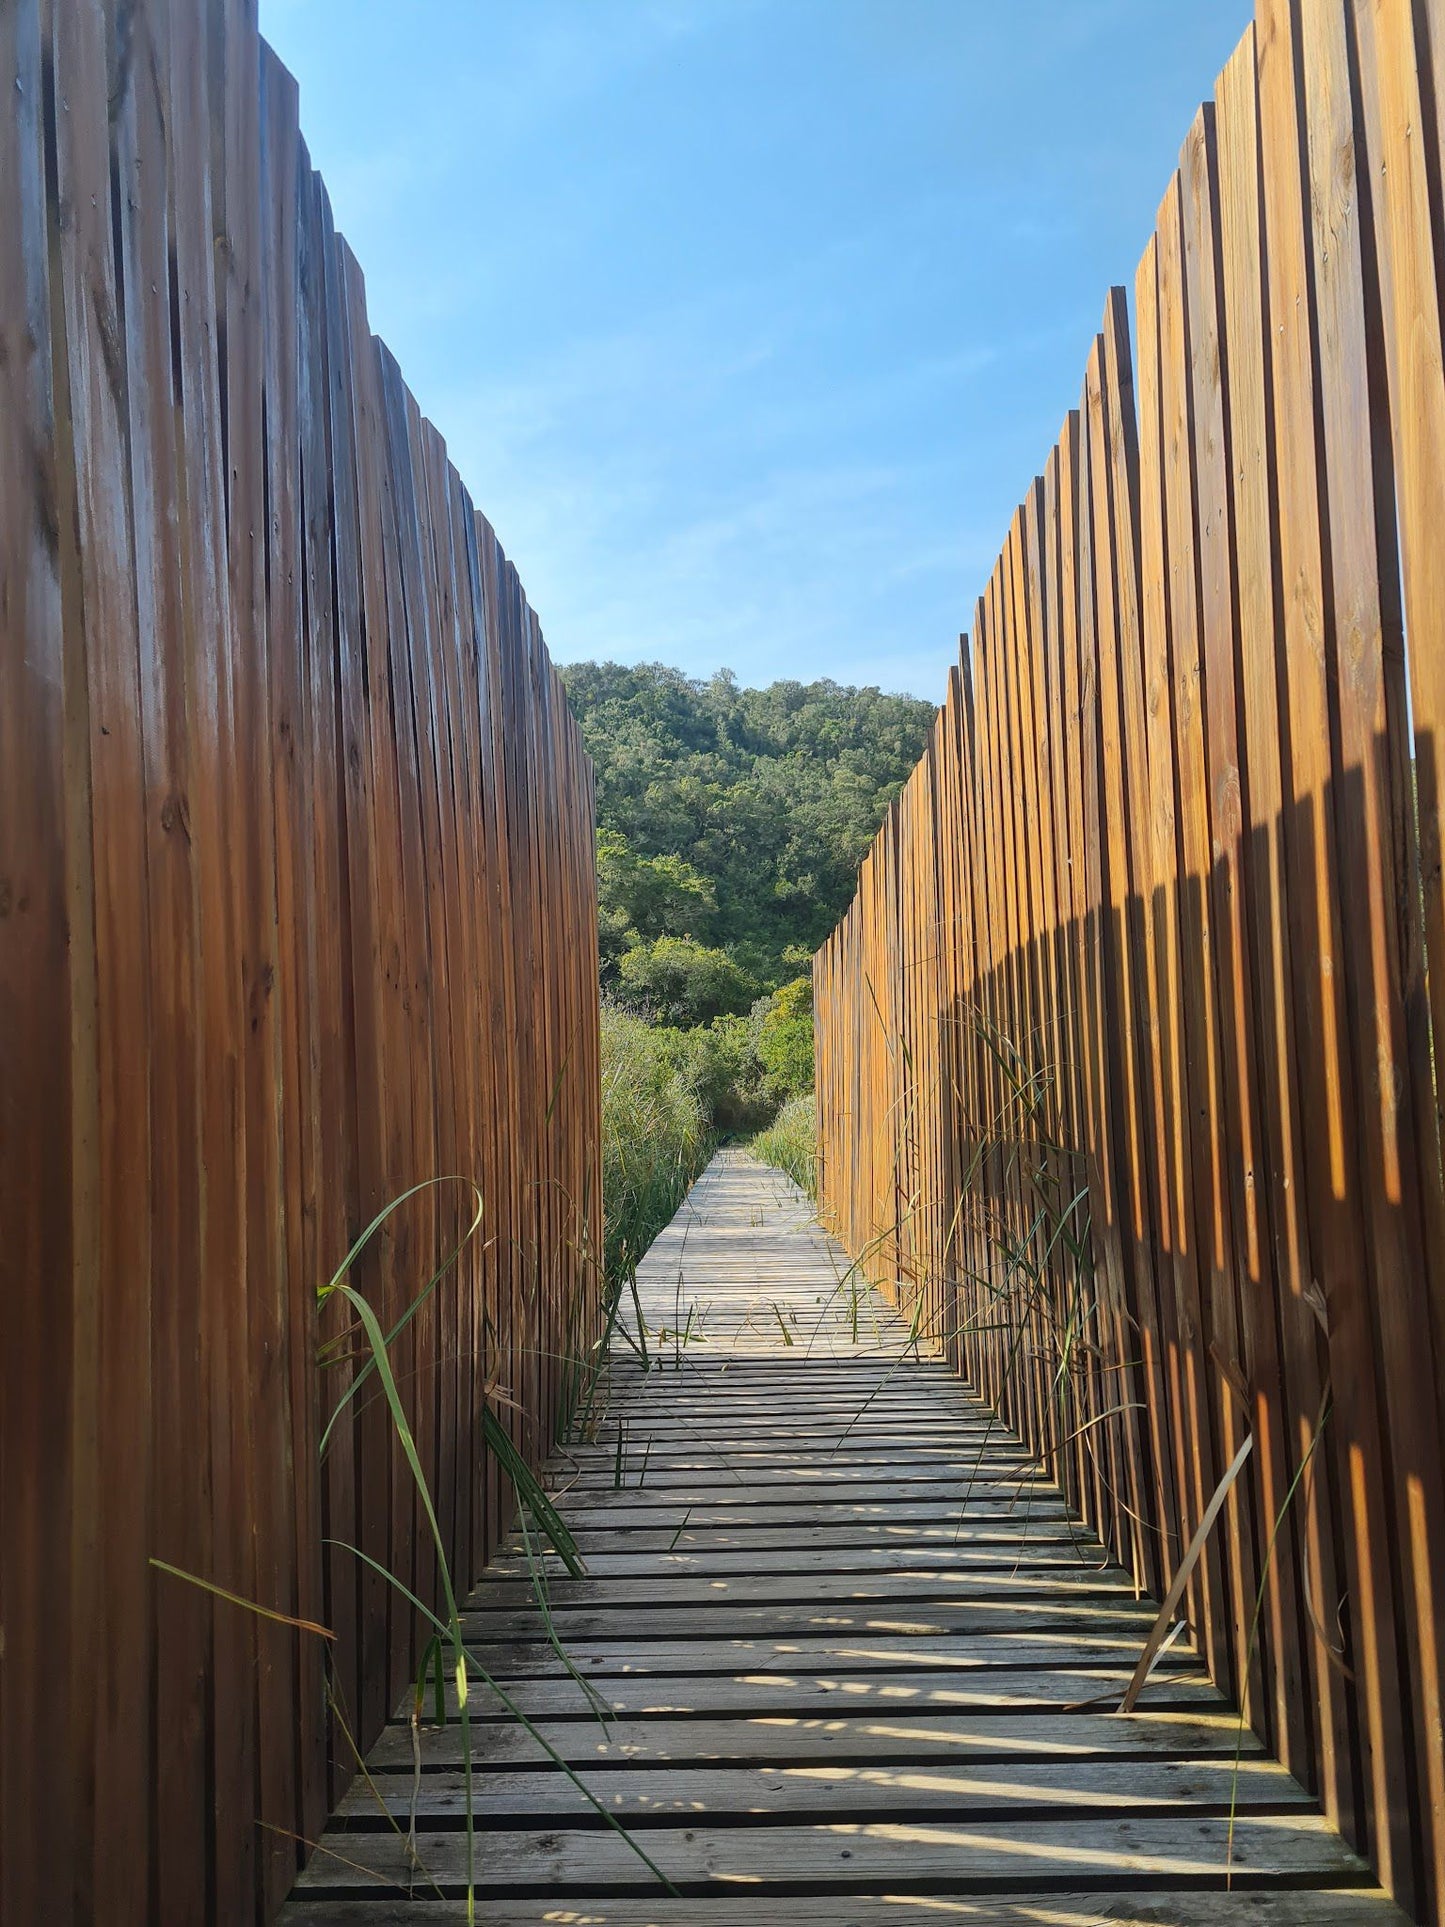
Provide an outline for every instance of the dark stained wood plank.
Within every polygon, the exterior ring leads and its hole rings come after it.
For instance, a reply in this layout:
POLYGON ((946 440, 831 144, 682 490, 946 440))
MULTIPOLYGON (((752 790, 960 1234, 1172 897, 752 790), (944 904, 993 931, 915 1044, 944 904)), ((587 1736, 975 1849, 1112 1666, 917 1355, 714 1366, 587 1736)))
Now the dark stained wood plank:
MULTIPOLYGON (((1291 1816, 1287 1822, 1241 1814, 1231 1831, 1227 1816, 1194 1817, 1183 1832, 1176 1813, 1166 1818, 1031 1821, 901 1820, 802 1827, 712 1828, 704 1820, 686 1828, 648 1829, 645 1842, 650 1857, 683 1889, 740 1882, 779 1896, 832 1884, 902 1886, 978 1894, 1024 1890, 1037 1883, 1041 1864, 1056 1891, 1059 1882, 1151 1880, 1223 1888, 1227 1850, 1236 1887, 1312 1880, 1319 1886, 1358 1883, 1364 1867, 1321 1817, 1291 1816)), ((486 1898, 514 1891, 585 1897, 594 1885, 644 1892, 656 1881, 615 1831, 592 1828, 573 1833, 555 1829, 485 1835, 478 1885, 486 1898)), ((426 1894, 432 1881, 458 1899, 465 1881, 465 1840, 460 1828, 429 1833, 417 1849, 422 1871, 411 1878, 405 1836, 387 1832, 349 1833, 341 1845, 324 1844, 304 1874, 298 1891, 343 1895, 384 1881, 426 1894)))
POLYGON ((136 1659, 147 1647, 151 1579, 145 1561, 151 1305, 148 934, 139 625, 126 451, 123 290, 117 281, 110 218, 110 95, 106 21, 98 5, 59 9, 51 23, 54 85, 67 110, 57 116, 55 159, 57 200, 69 212, 68 243, 57 254, 64 349, 56 357, 68 415, 58 452, 75 548, 61 577, 66 646, 78 670, 76 715, 89 737, 84 756, 67 773, 74 803, 86 811, 88 846, 71 935, 89 982, 77 1009, 71 1049, 86 1108, 78 1114, 77 1253, 73 1364, 76 1429, 70 1516, 75 1546, 69 1655, 78 1714, 72 1745, 116 1798, 83 1804, 74 1879, 76 1909, 82 1917, 98 1904, 101 1878, 120 1912, 139 1915, 150 1891, 146 1780, 150 1751, 150 1693, 136 1659), (138 1451, 137 1475, 115 1490, 105 1470, 115 1453, 138 1451))
MULTIPOLYGON (((978 1900, 952 1893, 945 1900, 899 1893, 863 1897, 836 1893, 821 1899, 790 1895, 786 1903, 787 1918, 819 1927, 892 1927, 896 1922, 934 1923, 942 1910, 948 1919, 991 1923, 1038 1921, 1038 1898, 991 1895, 978 1900)), ((1359 1888, 1304 1893, 1192 1894, 1189 1900, 1192 1927, 1249 1921, 1268 1927, 1378 1927, 1401 1917, 1380 1893, 1359 1888)), ((700 1899, 609 1898, 588 1903, 588 1927, 741 1927, 757 1918, 754 1897, 738 1893, 700 1899)), ((425 1927, 454 1921, 457 1902, 369 1895, 364 1900, 293 1901, 283 1917, 287 1927, 425 1927)), ((1178 1918, 1155 1891, 1124 1890, 1052 1893, 1046 1906, 1056 1921, 1071 1927, 1096 1927, 1105 1922, 1163 1922, 1178 1918)), ((492 1927, 551 1927, 558 1911, 552 1901, 489 1901, 486 1916, 492 1927)))

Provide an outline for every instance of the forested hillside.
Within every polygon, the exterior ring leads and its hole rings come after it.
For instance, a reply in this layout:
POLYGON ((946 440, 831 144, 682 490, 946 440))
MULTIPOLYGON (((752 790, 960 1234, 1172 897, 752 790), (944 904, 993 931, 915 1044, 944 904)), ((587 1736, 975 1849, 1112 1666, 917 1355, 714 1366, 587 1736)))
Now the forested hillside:
POLYGON ((667 1022, 688 1026, 748 1010, 757 998, 798 977, 849 902, 859 864, 885 812, 920 755, 935 709, 925 701, 832 683, 779 681, 764 689, 743 689, 727 670, 702 683, 662 665, 621 666, 586 662, 561 671, 597 771, 603 984, 615 1002, 667 1022))
POLYGON ((756 1133, 754 1149, 811 1188, 813 1043, 810 959, 852 897, 858 863, 920 753, 935 710, 927 702, 824 682, 745 689, 726 670, 703 683, 662 665, 621 666, 586 662, 561 670, 597 774, 602 1028, 603 1144, 608 1276, 617 1288, 678 1204, 721 1133, 756 1133))

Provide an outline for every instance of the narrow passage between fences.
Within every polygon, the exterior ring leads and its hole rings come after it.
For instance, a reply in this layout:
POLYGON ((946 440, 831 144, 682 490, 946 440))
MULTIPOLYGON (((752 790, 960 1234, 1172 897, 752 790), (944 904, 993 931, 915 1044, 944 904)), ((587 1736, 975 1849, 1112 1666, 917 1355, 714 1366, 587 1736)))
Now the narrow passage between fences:
MULTIPOLYGON (((862 1279, 789 1181, 739 1150, 720 1152, 640 1269, 636 1305, 581 1436, 553 1461, 554 1497, 587 1565, 575 1579, 548 1557, 545 1615, 532 1576, 540 1536, 509 1538, 467 1604, 465 1629, 485 1669, 628 1836, 616 1832, 499 1699, 472 1687, 477 1918, 505 1923, 881 1923, 903 1919, 1352 1923, 1402 1919, 1302 1789, 1239 1722, 1186 1641, 1169 1645, 1130 1716, 1117 1713, 1158 1610, 1080 1524, 1019 1443, 862 1279)), ((454 1921, 466 1917, 465 1789, 457 1710, 450 1686, 442 1724, 430 1696, 415 1728, 408 1694, 328 1828, 282 1916, 286 1925, 454 1921)))

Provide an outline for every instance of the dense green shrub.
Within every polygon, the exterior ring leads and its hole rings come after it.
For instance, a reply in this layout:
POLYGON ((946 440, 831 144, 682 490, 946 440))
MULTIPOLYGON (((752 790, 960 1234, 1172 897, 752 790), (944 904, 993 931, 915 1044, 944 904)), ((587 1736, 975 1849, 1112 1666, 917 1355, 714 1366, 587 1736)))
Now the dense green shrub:
POLYGON ((756 997, 757 983, 725 949, 706 946, 687 936, 663 935, 651 940, 635 937, 619 959, 616 994, 627 1006, 664 1024, 696 1027, 719 1016, 744 1012, 756 997))
POLYGON ((778 1101, 785 1102, 813 1087, 814 1043, 811 976, 802 976, 781 987, 757 1007, 757 1054, 767 1076, 769 1092, 778 1101))

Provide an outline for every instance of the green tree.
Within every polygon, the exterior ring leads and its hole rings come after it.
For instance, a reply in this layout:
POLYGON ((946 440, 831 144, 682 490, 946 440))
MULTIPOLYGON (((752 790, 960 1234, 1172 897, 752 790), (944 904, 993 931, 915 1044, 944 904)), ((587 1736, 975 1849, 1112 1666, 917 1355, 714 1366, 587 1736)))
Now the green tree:
POLYGON ((669 936, 702 937, 717 909, 712 883, 679 855, 639 856, 619 830, 602 828, 597 837, 599 932, 604 984, 614 979, 622 954, 641 939, 669 936))
POLYGON ((597 773, 605 981, 621 984, 619 962, 636 938, 683 937, 726 951, 760 990, 771 991, 794 979, 845 909, 854 889, 857 867, 885 813, 921 752, 935 711, 927 702, 833 683, 778 682, 763 690, 743 689, 726 670, 702 683, 665 666, 579 663, 562 671, 597 773))
POLYGON ((756 992, 756 983, 725 950, 703 945, 690 938, 664 935, 652 941, 638 939, 619 959, 617 996, 625 1006, 669 1025, 697 1026, 723 1014, 745 1010, 756 992))
MULTIPOLYGON (((796 1096, 812 1084, 811 957, 852 898, 858 864, 923 748, 935 711, 929 703, 824 681, 744 689, 727 670, 700 682, 664 666, 579 663, 562 670, 597 776, 601 973, 616 1041, 630 1039, 626 1062, 672 1091, 682 1115, 695 1103, 713 1130, 754 1133, 783 1105, 804 1116, 796 1096)), ((659 1129, 657 1111, 639 1103, 627 1111, 644 1135, 659 1129)), ((620 1132, 622 1113, 614 1103, 608 1131, 620 1132)), ((609 1201, 609 1223, 628 1215, 609 1201)))
POLYGON ((757 1054, 766 1074, 770 1094, 782 1103, 812 1088, 814 1064, 814 1035, 811 977, 800 977, 776 991, 763 1005, 758 1030, 757 1054))

